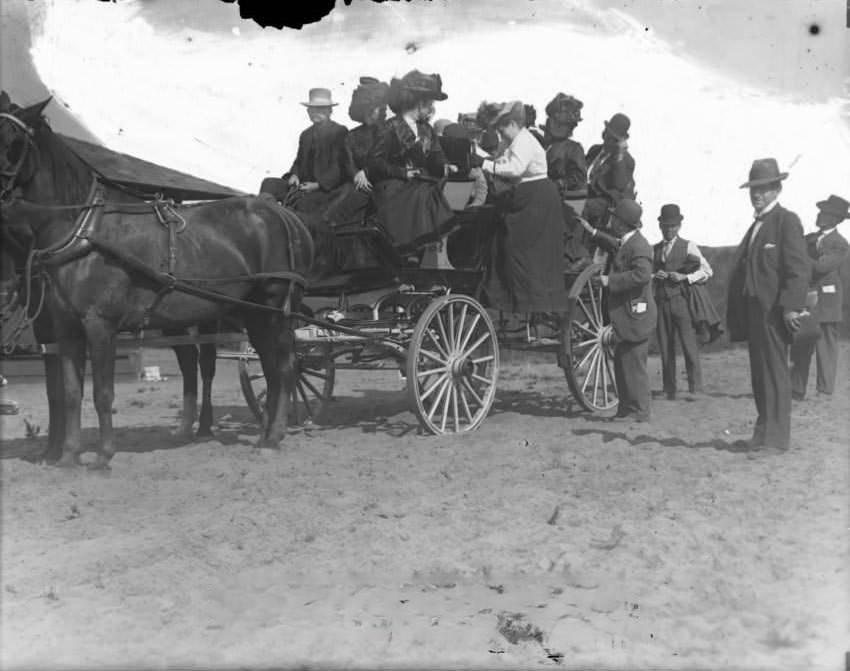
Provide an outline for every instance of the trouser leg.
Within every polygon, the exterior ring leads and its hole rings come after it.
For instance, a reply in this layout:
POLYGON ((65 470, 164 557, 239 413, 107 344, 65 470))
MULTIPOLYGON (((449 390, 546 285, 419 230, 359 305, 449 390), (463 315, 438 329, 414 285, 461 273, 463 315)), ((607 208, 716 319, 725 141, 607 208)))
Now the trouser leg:
POLYGON ((748 350, 751 378, 751 385, 757 412, 757 417, 752 441, 757 444, 764 444, 765 418, 765 393, 764 389, 765 381, 764 370, 765 366, 764 339, 763 335, 765 314, 757 300, 748 299, 748 350))
POLYGON ((658 302, 658 311, 657 334, 661 359, 662 369, 663 390, 666 395, 676 394, 676 361, 675 342, 670 300, 662 297, 658 302))
POLYGON ((698 344, 694 327, 685 297, 681 294, 671 299, 671 307, 676 330, 682 345, 683 354, 685 362, 689 391, 702 391, 702 378, 698 344))
POLYGON ((790 349, 792 392, 799 397, 805 396, 809 374, 811 359, 815 349, 815 344, 810 341, 793 345, 790 349))
POLYGON ((821 324, 822 337, 817 341, 815 346, 817 355, 817 392, 832 395, 834 391, 835 381, 838 359, 838 324, 831 322, 821 324))

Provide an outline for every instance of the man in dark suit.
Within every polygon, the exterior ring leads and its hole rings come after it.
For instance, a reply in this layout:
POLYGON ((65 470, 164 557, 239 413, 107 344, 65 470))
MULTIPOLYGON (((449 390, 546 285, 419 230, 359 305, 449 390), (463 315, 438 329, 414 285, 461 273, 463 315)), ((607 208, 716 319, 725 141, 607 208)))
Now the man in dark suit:
POLYGON ((843 292, 839 269, 850 251, 847 240, 837 231, 837 224, 850 217, 850 202, 835 195, 830 195, 828 199, 817 203, 819 211, 816 222, 819 231, 806 236, 808 252, 812 262, 811 290, 817 291, 817 306, 815 311, 820 325, 821 336, 816 342, 808 341, 791 347, 792 398, 803 400, 805 396, 812 353, 817 352, 817 376, 816 387, 819 395, 832 396, 834 389, 838 352, 838 327, 842 320, 843 292))
POLYGON ((749 189, 751 202, 755 210, 755 219, 738 248, 730 280, 727 307, 727 321, 731 341, 748 340, 752 388, 758 415, 752 439, 741 442, 743 447, 770 452, 785 452, 790 445, 791 382, 788 364, 788 351, 792 333, 799 329, 799 319, 805 303, 809 273, 809 264, 802 227, 798 216, 782 207, 777 200, 787 173, 780 173, 775 158, 754 160, 747 182, 740 187, 749 189))
POLYGON ((679 236, 683 217, 677 204, 667 204, 662 207, 658 219, 663 239, 653 247, 653 259, 654 295, 658 309, 657 336, 661 355, 663 387, 667 400, 674 400, 677 390, 676 367, 676 338, 680 340, 684 356, 689 389, 692 394, 702 392, 702 378, 696 333, 688 301, 688 291, 690 286, 698 282, 706 282, 712 275, 712 269, 703 256, 696 244, 679 236))
POLYGON ((619 399, 617 418, 631 417, 640 423, 650 420, 650 388, 647 366, 649 337, 656 324, 657 311, 651 288, 652 272, 652 249, 640 232, 642 209, 636 202, 630 199, 621 199, 611 217, 611 231, 622 241, 613 259, 610 274, 600 276, 600 283, 608 289, 608 312, 615 335, 615 376, 619 399))
POLYGON ((323 212, 334 200, 342 195, 340 187, 350 187, 356 171, 346 144, 347 128, 331 120, 332 108, 338 104, 332 101, 330 89, 314 88, 309 91, 309 101, 301 104, 306 106, 311 125, 300 134, 296 157, 289 171, 280 179, 268 178, 263 181, 259 192, 269 193, 280 199, 285 197, 289 188, 294 187, 298 188, 297 196, 292 203, 293 209, 304 213, 323 212))

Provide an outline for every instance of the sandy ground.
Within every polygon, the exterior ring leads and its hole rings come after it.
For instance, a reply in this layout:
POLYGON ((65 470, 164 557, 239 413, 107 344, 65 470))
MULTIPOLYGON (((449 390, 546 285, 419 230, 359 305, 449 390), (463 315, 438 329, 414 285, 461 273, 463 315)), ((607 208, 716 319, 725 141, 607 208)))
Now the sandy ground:
MULTIPOLYGON (((55 470, 26 461, 42 449, 46 414, 42 388, 36 383, 14 383, 3 391, 21 404, 21 415, 2 418, 2 667, 260 666, 265 665, 467 667, 841 669, 848 646, 848 414, 850 352, 844 343, 840 388, 832 401, 794 404, 794 448, 784 456, 754 456, 732 450, 732 440, 749 435, 754 415, 745 352, 738 350, 705 354, 706 396, 654 403, 652 425, 605 423, 577 412, 554 362, 506 354, 496 407, 480 431, 460 438, 419 436, 395 372, 339 373, 332 426, 293 431, 280 454, 254 451, 257 432, 238 390, 234 362, 220 362, 215 394, 217 439, 183 445, 169 433, 178 423, 180 380, 169 351, 155 353, 167 382, 120 381, 115 405, 120 447, 110 475, 55 470), (43 428, 28 440, 24 420, 43 428)), ((659 360, 650 359, 654 386, 660 388, 659 360)), ((95 427, 93 409, 87 399, 83 423, 95 427)))

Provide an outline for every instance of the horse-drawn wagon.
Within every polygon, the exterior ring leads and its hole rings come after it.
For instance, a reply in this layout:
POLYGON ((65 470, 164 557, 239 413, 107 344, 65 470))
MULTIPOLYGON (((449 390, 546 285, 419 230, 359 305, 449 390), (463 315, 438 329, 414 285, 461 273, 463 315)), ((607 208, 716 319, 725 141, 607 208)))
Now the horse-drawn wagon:
POLYGON ((118 331, 221 323, 228 312, 238 313, 245 330, 171 342, 175 344, 243 341, 240 360, 240 381, 248 404, 264 425, 261 444, 276 445, 285 430, 291 400, 299 419, 320 420, 332 395, 337 371, 392 366, 403 373, 411 406, 425 429, 437 433, 469 431, 481 425, 494 401, 498 379, 500 346, 555 352, 576 400, 590 412, 612 411, 617 403, 610 337, 602 291, 591 280, 599 265, 563 278, 569 289, 567 326, 554 338, 534 336, 535 325, 546 315, 530 317, 520 332, 504 332, 476 297, 487 255, 481 253, 500 214, 491 206, 456 211, 448 229, 439 232, 446 242, 453 268, 438 268, 400 254, 385 231, 366 220, 333 231, 339 261, 329 275, 307 282, 313 244, 294 213, 263 198, 238 196, 185 207, 163 199, 145 200, 121 181, 107 177, 47 127, 39 106, 0 113, 4 216, 29 231, 31 248, 26 255, 26 280, 32 279, 33 264, 40 264, 48 281, 52 317, 66 321, 55 325, 62 363, 60 378, 47 382, 51 411, 62 409, 77 417, 63 420, 57 449, 79 455, 79 393, 87 343, 92 365, 95 403, 102 429, 97 463, 105 466, 115 449, 111 442, 112 365, 118 331), (23 200, 9 197, 23 185, 23 200))

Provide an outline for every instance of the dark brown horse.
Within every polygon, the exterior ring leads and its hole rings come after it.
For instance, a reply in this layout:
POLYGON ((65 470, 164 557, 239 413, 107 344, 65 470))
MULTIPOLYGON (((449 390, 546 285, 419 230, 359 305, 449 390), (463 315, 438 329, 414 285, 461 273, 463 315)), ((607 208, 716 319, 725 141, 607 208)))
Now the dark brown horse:
POLYGON ((56 337, 61 370, 64 417, 61 465, 77 465, 80 451, 80 406, 87 347, 91 362, 94 402, 101 430, 95 467, 105 467, 114 453, 112 417, 116 332, 146 327, 165 331, 214 322, 236 313, 258 355, 268 384, 267 418, 259 446, 277 447, 285 434, 290 396, 293 388, 293 340, 290 310, 299 307, 304 278, 312 263, 313 244, 308 230, 294 214, 269 200, 248 196, 177 208, 138 199, 101 179, 51 131, 41 113, 49 100, 14 112, 0 113, 0 172, 3 198, 10 201, 15 189, 33 214, 29 219, 39 266, 47 273, 46 305, 56 337))

